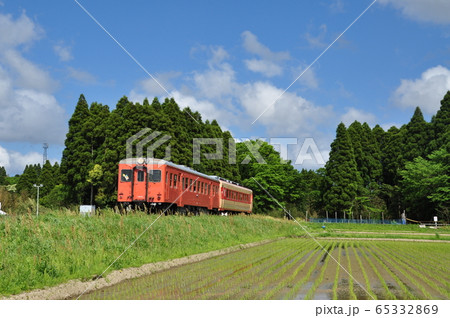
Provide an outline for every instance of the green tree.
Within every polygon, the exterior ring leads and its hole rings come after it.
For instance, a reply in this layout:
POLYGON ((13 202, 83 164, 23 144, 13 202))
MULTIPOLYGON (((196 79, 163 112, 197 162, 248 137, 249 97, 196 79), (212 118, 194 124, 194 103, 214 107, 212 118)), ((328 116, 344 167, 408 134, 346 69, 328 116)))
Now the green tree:
POLYGON ((352 145, 345 126, 342 122, 337 126, 336 138, 331 145, 330 157, 326 165, 327 190, 325 194, 326 208, 329 212, 336 211, 340 213, 349 211, 356 196, 361 180, 358 172, 352 145))
POLYGON ((279 211, 278 217, 284 214, 277 201, 285 208, 289 203, 293 206, 300 206, 301 194, 298 184, 300 181, 299 172, 293 167, 289 161, 283 160, 273 146, 261 140, 251 140, 243 142, 237 143, 236 148, 237 154, 236 158, 239 169, 239 175, 241 176, 242 184, 252 189, 254 193, 254 209, 255 213, 268 213, 272 211, 279 211))
POLYGON ((448 145, 450 142, 450 91, 448 91, 441 102, 441 107, 433 117, 431 121, 432 131, 432 139, 429 146, 430 151, 437 150, 443 147, 448 145))
POLYGON ((406 163, 405 169, 400 172, 402 179, 401 183, 402 187, 402 192, 408 207, 408 212, 411 218, 416 218, 422 220, 431 220, 434 213, 438 212, 447 220, 449 220, 450 190, 450 153, 444 148, 433 152, 428 156, 428 160, 421 157, 417 157, 412 161, 406 163))
POLYGON ((406 161, 410 161, 417 157, 421 156, 423 157, 427 155, 426 151, 431 140, 430 135, 431 131, 430 129, 430 125, 424 120, 422 112, 420 108, 416 107, 414 114, 409 123, 405 127, 404 142, 403 153, 403 157, 406 161))
POLYGON ((90 186, 87 181, 89 165, 92 161, 92 149, 89 136, 91 127, 87 124, 90 118, 89 107, 85 99, 84 95, 81 94, 73 114, 69 121, 69 130, 66 136, 65 145, 61 162, 61 173, 69 191, 68 196, 70 202, 81 204, 89 202, 90 190, 90 186))
POLYGON ((42 169, 40 176, 40 183, 44 185, 43 186, 40 190, 40 195, 43 197, 50 193, 53 188, 56 184, 56 182, 54 174, 54 169, 49 160, 47 160, 43 166, 42 169))
POLYGON ((3 185, 7 184, 6 181, 7 176, 6 169, 2 166, 0 166, 0 185, 3 185))
POLYGON ((366 175, 363 177, 365 188, 369 187, 373 183, 380 185, 382 181, 382 171, 381 154, 380 145, 377 137, 373 131, 366 122, 362 126, 362 136, 361 141, 364 157, 364 171, 366 171, 366 175))
POLYGON ((23 172, 18 181, 16 188, 18 193, 23 193, 26 195, 33 194, 37 191, 36 190, 33 186, 35 184, 39 184, 40 182, 41 167, 40 164, 36 164, 32 165, 26 165, 26 166, 23 172))

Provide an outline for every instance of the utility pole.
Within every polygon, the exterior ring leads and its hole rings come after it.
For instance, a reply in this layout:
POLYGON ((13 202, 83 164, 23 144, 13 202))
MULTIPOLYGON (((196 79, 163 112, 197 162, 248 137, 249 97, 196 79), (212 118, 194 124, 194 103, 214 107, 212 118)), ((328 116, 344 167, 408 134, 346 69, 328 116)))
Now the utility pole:
POLYGON ((39 191, 40 187, 44 187, 43 186, 42 184, 37 185, 37 184, 32 185, 37 188, 37 200, 36 198, 37 205, 36 216, 38 216, 39 212, 39 191))

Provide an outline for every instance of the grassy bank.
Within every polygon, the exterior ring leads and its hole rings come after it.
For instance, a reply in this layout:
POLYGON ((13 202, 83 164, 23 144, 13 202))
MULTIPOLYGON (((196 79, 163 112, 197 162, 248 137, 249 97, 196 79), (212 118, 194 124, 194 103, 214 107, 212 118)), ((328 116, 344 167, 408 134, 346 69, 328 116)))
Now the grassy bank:
MULTIPOLYGON (((107 211, 101 215, 93 217, 82 217, 73 213, 63 212, 42 214, 37 218, 31 215, 0 218, 0 295, 7 295, 58 284, 75 278, 88 279, 103 272, 158 216, 139 214, 123 216, 107 211)), ((216 216, 183 217, 175 216, 162 216, 109 270, 138 266, 148 263, 176 258, 245 243, 284 236, 299 235, 298 228, 291 222, 264 217, 248 216, 220 217, 216 216)))
MULTIPOLYGON (((110 210, 102 211, 101 215, 90 217, 81 217, 77 213, 69 211, 52 212, 45 209, 39 217, 29 214, 10 216, 0 218, 0 295, 8 295, 43 287, 56 285, 72 279, 88 280, 102 273, 158 216, 139 213, 123 216, 114 213, 110 210)), ((164 216, 158 219, 109 270, 140 266, 147 263, 157 262, 220 249, 241 244, 279 237, 305 235, 304 231, 294 222, 254 215, 229 217, 213 216, 185 217, 175 216, 164 216)), ((412 238, 448 240, 450 231, 446 229, 433 230, 429 229, 421 229, 417 226, 348 224, 327 224, 324 230, 321 223, 302 223, 305 228, 315 236, 412 238), (434 237, 426 236, 426 233, 438 233, 434 237)))

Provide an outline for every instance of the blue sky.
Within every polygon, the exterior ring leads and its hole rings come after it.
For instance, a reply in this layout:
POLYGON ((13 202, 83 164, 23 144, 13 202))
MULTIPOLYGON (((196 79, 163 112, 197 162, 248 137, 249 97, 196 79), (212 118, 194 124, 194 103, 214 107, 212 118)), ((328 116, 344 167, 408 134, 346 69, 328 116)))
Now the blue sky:
MULTIPOLYGON (((450 86, 450 2, 445 0, 378 0, 289 90, 252 125, 257 117, 371 4, 373 0, 257 1, 96 1, 78 0, 151 74, 156 77, 181 106, 188 106, 202 113, 204 119, 216 119, 237 138, 297 138, 298 145, 289 145, 289 159, 295 161, 305 138, 312 138, 326 161, 338 122, 348 123, 357 120, 386 128, 408 122, 416 106, 421 106, 427 121, 437 110, 441 99, 450 86)), ((21 173, 26 163, 42 162, 42 142, 49 142, 49 159, 60 161, 68 121, 82 92, 90 103, 96 101, 114 107, 119 98, 126 94, 133 102, 156 96, 162 99, 168 96, 74 1, 12 1, 0 0, 0 164, 6 167, 9 174, 21 173)), ((305 160, 303 166, 309 168, 321 167, 313 160, 305 160)))

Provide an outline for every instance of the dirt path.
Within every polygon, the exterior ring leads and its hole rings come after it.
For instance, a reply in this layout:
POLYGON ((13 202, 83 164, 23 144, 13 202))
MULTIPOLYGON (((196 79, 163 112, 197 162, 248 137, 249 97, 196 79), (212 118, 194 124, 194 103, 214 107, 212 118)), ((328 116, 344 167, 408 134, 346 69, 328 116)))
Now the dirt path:
POLYGON ((79 295, 115 285, 123 281, 147 275, 179 266, 202 261, 214 257, 234 252, 248 248, 266 244, 283 239, 283 238, 264 240, 263 241, 244 244, 223 249, 189 256, 171 260, 147 264, 137 268, 128 268, 111 272, 107 277, 88 281, 74 280, 55 286, 43 289, 39 289, 7 297, 0 298, 3 300, 39 300, 62 299, 68 299, 77 298, 79 295))

